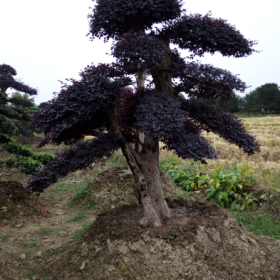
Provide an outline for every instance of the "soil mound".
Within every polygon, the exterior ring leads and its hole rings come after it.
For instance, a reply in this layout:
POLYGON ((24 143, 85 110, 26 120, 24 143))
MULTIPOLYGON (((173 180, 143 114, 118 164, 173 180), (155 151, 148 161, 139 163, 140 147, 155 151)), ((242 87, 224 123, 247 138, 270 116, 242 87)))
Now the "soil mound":
MULTIPOLYGON (((125 167, 114 167, 104 171, 99 174, 93 182, 89 184, 88 189, 90 199, 94 201, 101 209, 106 210, 111 209, 125 204, 138 203, 136 198, 133 190, 133 186, 135 182, 132 173, 125 167)), ((172 181, 171 177, 163 171, 160 171, 163 187, 164 194, 167 199, 172 199, 177 198, 182 194, 181 192, 172 181)))
POLYGON ((13 220, 18 217, 24 217, 26 219, 27 216, 42 215, 41 211, 42 207, 36 197, 29 191, 23 188, 23 185, 18 182, 14 181, 0 181, 0 221, 8 223, 9 221, 13 220))
POLYGON ((60 253, 46 263, 43 270, 40 274, 55 279, 132 279, 140 280, 145 279, 161 280, 168 279, 210 279, 217 280, 260 279, 268 279, 273 280, 280 279, 280 262, 279 249, 268 245, 259 237, 249 232, 231 216, 229 212, 210 202, 197 202, 181 200, 168 202, 172 213, 172 219, 163 226, 155 228, 142 228, 136 223, 142 215, 142 208, 137 205, 126 205, 101 214, 99 216, 83 237, 64 252, 60 253))

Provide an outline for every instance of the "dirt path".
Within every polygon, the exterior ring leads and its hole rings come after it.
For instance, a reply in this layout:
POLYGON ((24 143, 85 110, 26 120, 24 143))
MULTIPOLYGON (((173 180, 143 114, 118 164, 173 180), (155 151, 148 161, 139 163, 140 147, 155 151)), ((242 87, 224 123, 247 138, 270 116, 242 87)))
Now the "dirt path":
MULTIPOLYGON (((42 205, 42 214, 38 216, 27 217, 23 214, 13 219, 0 223, 0 279, 21 279, 36 279, 36 274, 44 257, 55 254, 60 251, 64 250, 69 244, 78 239, 86 227, 94 221, 96 216, 94 206, 90 205, 87 207, 83 201, 77 204, 69 205, 72 197, 82 190, 84 186, 80 183, 88 177, 94 176, 94 171, 88 170, 84 172, 79 171, 69 175, 58 183, 50 188, 38 198, 39 205, 42 205)), ((19 203, 18 207, 21 207, 19 203)))

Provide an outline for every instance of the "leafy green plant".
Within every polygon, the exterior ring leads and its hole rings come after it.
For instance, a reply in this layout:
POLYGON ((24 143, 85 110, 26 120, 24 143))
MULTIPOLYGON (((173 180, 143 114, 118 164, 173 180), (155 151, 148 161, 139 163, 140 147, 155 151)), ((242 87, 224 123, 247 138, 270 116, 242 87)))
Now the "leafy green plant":
POLYGON ((8 158, 5 163, 7 167, 14 167, 27 174, 31 174, 35 172, 37 168, 41 168, 46 164, 52 159, 54 158, 54 155, 50 153, 46 152, 38 153, 32 152, 32 150, 26 146, 24 145, 19 144, 19 145, 14 143, 13 141, 9 141, 8 143, 3 144, 3 148, 10 153, 13 153, 17 155, 16 158, 8 158))
POLYGON ((234 162, 232 165, 232 170, 227 170, 217 167, 212 175, 212 178, 209 182, 209 186, 206 191, 207 197, 210 200, 217 203, 223 207, 231 207, 232 210, 241 210, 245 209, 249 210, 252 205, 254 211, 256 207, 259 199, 254 196, 253 193, 248 191, 248 187, 252 187, 253 185, 257 183, 258 179, 254 173, 255 171, 251 168, 250 168, 248 163, 246 162, 236 165, 234 162))
POLYGON ((168 173, 171 177, 174 183, 183 190, 187 191, 198 190, 198 188, 206 187, 210 179, 209 175, 206 172, 206 166, 202 164, 196 163, 195 164, 194 160, 190 160, 190 165, 186 168, 182 169, 182 167, 178 163, 176 159, 170 159, 172 160, 165 161, 160 164, 160 168, 168 173))
POLYGON ((183 168, 177 161, 175 158, 161 163, 160 167, 169 174, 176 185, 181 189, 185 191, 200 190, 205 190, 207 199, 208 199, 218 204, 223 207, 229 207, 233 210, 255 210, 258 202, 263 200, 267 200, 266 194, 260 194, 256 195, 252 190, 253 185, 257 183, 258 179, 253 169, 249 166, 248 162, 245 162, 238 164, 233 163, 230 170, 224 169, 220 166, 217 167, 212 174, 209 171, 205 165, 196 163, 192 160, 187 168, 183 168))
POLYGON ((21 172, 28 174, 31 174, 35 172, 36 170, 36 169, 44 167, 42 166, 44 165, 30 157, 18 156, 15 158, 8 158, 5 163, 7 167, 11 168, 14 167, 18 168, 21 172))

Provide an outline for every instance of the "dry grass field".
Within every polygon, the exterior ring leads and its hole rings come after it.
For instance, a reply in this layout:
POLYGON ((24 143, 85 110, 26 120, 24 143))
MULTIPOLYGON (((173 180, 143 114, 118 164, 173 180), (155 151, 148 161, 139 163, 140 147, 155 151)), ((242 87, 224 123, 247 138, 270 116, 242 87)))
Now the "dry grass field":
MULTIPOLYGON (((216 167, 220 166, 225 169, 230 169, 232 163, 249 162, 250 167, 254 169, 259 179, 259 183, 264 187, 269 187, 280 188, 280 116, 266 116, 268 117, 242 118, 243 122, 248 131, 253 135, 254 135, 260 144, 261 152, 260 152, 250 157, 235 145, 231 144, 217 135, 212 133, 205 133, 204 135, 212 144, 216 150, 220 152, 219 160, 208 160, 209 172, 216 167)), ((173 153, 165 150, 161 150, 160 157, 160 161, 167 160, 177 157, 173 153)), ((119 164, 121 163, 125 164, 126 162, 119 149, 113 156, 115 163, 119 164)), ((188 165, 190 161, 186 160, 186 161, 178 158, 178 162, 183 165, 188 165)))
MULTIPOLYGON (((250 166, 255 170, 259 179, 259 183, 264 187, 275 187, 280 189, 280 116, 274 117, 269 116, 267 117, 246 118, 242 119, 245 126, 250 133, 255 136, 260 144, 261 152, 250 157, 235 145, 231 144, 217 135, 212 133, 205 133, 204 135, 220 153, 219 159, 215 161, 209 159, 208 164, 210 169, 220 166, 225 169, 231 169, 231 163, 235 163, 248 162, 250 166)), ((165 151, 161 151, 160 160, 167 160, 176 157, 172 153, 165 151)), ((177 160, 182 164, 187 164, 187 161, 179 159, 177 160)))
POLYGON ((216 150, 220 151, 220 156, 218 161, 209 161, 209 166, 214 166, 221 165, 225 168, 229 168, 229 165, 234 162, 239 163, 243 161, 247 161, 251 167, 255 169, 256 173, 260 181, 259 183, 264 187, 276 187, 280 188, 280 122, 280 117, 269 117, 246 118, 242 120, 249 133, 255 136, 260 145, 261 150, 262 151, 250 157, 246 154, 235 145, 229 143, 213 133, 206 134, 207 139, 212 142, 216 150))

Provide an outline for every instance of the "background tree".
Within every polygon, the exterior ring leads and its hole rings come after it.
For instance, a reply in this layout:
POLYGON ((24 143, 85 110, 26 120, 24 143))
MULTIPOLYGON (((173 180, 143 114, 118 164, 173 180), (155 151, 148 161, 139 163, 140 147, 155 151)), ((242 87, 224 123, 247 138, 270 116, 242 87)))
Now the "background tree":
POLYGON ((217 153, 206 139, 201 136, 202 130, 211 131, 237 145, 250 155, 260 149, 254 138, 248 134, 242 123, 233 115, 219 110, 214 106, 200 102, 178 99, 179 92, 202 98, 214 98, 231 99, 234 90, 244 91, 246 87, 244 82, 227 71, 192 61, 186 63, 176 48, 170 49, 170 43, 192 52, 194 56, 201 56, 207 52, 212 54, 219 52, 225 56, 242 57, 252 54, 254 42, 246 39, 232 26, 222 19, 214 19, 209 15, 186 15, 182 9, 182 1, 158 0, 154 1, 134 0, 97 0, 92 14, 89 15, 90 35, 92 39, 96 38, 113 39, 112 54, 116 59, 116 63, 87 66, 80 74, 81 80, 69 80, 70 84, 65 83, 60 93, 36 114, 34 124, 44 132, 46 136, 41 145, 51 142, 59 143, 63 141, 72 145, 70 149, 61 153, 45 167, 37 172, 29 181, 26 187, 37 193, 41 192, 67 173, 86 167, 104 156, 110 156, 117 148, 121 149, 135 178, 134 190, 137 198, 143 207, 144 216, 139 222, 140 224, 158 226, 172 217, 164 197, 159 169, 159 140, 165 144, 164 149, 173 150, 180 158, 190 158, 206 163, 206 159, 217 159, 217 153), (135 88, 134 73, 144 72, 148 82, 145 88, 135 88), (79 142, 84 134, 96 136, 93 141, 79 142), (131 143, 138 143, 142 148, 140 152, 132 148, 131 143), (139 139, 137 131, 145 134, 144 142, 139 139))
POLYGON ((12 77, 16 75, 15 69, 8 65, 2 64, 0 67, 0 86, 1 90, 0 95, 0 143, 4 149, 10 153, 16 154, 16 158, 8 158, 5 162, 7 167, 16 167, 21 171, 28 174, 34 173, 36 169, 41 167, 54 157, 52 154, 46 153, 35 153, 29 148, 23 145, 17 144, 15 142, 11 137, 15 135, 32 136, 32 132, 28 129, 26 127, 29 123, 31 119, 31 115, 33 114, 35 105, 34 100, 31 96, 37 94, 36 90, 18 81, 17 81, 12 77), (19 92, 13 93, 10 98, 6 92, 7 88, 12 88, 27 94, 21 95, 19 92))
POLYGON ((19 81, 15 80, 13 76, 17 75, 16 70, 12 67, 6 64, 1 64, 0 67, 0 125, 0 143, 6 143, 10 141, 10 137, 18 133, 28 137, 33 134, 19 123, 25 123, 30 121, 30 113, 29 116, 26 112, 27 108, 34 107, 34 102, 26 97, 25 98, 21 97, 19 93, 13 95, 9 98, 6 92, 8 88, 12 88, 29 95, 37 95, 37 90, 30 87, 19 81))

